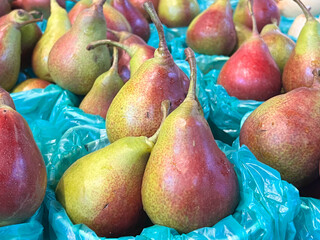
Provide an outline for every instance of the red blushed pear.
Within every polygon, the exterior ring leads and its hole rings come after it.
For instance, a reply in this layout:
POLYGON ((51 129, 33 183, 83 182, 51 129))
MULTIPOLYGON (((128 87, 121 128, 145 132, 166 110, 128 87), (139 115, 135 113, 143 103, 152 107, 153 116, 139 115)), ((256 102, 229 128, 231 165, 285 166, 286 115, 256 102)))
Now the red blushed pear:
POLYGON ((207 9, 195 18, 193 20, 190 24, 187 31, 186 41, 188 46, 198 53, 209 55, 230 55, 236 44, 236 32, 234 24, 232 18, 232 9, 229 0, 218 0, 214 3, 207 9))
MULTIPOLYGON (((159 130, 150 139, 144 136, 138 137, 125 137, 101 149, 83 157, 78 160, 69 167, 60 180, 56 189, 56 197, 66 210, 68 215, 74 224, 85 224, 93 230, 98 236, 111 237, 118 237, 126 235, 133 235, 132 230, 137 228, 143 217, 143 211, 141 197, 141 185, 145 167, 153 147, 157 139, 159 130)), ((162 105, 163 119, 168 115, 169 101, 164 101, 162 105)))
POLYGON ((201 111, 201 107, 196 98, 196 65, 194 53, 189 47, 185 52, 191 68, 190 86, 188 94, 183 103, 168 116, 161 127, 158 139, 152 151, 146 167, 143 179, 141 194, 144 209, 153 223, 176 229, 180 233, 186 233, 204 227, 211 227, 223 218, 233 213, 239 202, 239 188, 237 176, 232 165, 229 161, 224 153, 218 148, 209 126, 201 111))
MULTIPOLYGON (((113 8, 110 4, 106 2, 103 7, 103 13, 106 21, 107 29, 109 29, 119 31, 123 31, 132 32, 131 26, 130 25, 126 18, 117 10, 113 8)), ((73 24, 81 11, 88 8, 92 5, 93 0, 81 0, 72 8, 68 14, 71 24, 73 24)), ((106 36, 108 39, 117 40, 112 33, 108 32, 106 36)))
POLYGON ((84 98, 81 103, 79 107, 81 109, 85 112, 90 114, 99 115, 104 118, 105 118, 110 105, 112 101, 124 84, 123 80, 121 78, 118 73, 118 51, 115 46, 113 49, 113 63, 110 69, 105 73, 104 73, 97 78, 92 88, 84 98))
POLYGON ((319 177, 319 164, 320 154, 319 150, 320 142, 320 82, 319 69, 313 71, 315 75, 312 87, 303 87, 295 89, 287 93, 276 96, 263 103, 256 109, 252 113, 246 120, 243 125, 240 132, 240 144, 248 147, 256 157, 260 161, 279 171, 282 179, 300 188, 304 187, 310 184, 319 177))
POLYGON ((252 11, 252 0, 248 2, 253 21, 253 32, 251 37, 245 42, 239 48, 224 65, 219 75, 217 83, 221 85, 225 88, 229 95, 237 97, 239 99, 247 100, 247 99, 260 101, 264 101, 276 95, 280 94, 281 90, 281 73, 266 44, 260 36, 257 30, 254 15, 252 11))
POLYGON ((157 13, 158 11, 159 0, 129 0, 131 4, 137 8, 143 15, 146 19, 150 21, 151 20, 149 15, 145 10, 143 6, 143 4, 149 1, 151 1, 153 4, 156 10, 157 13))
POLYGON ((9 0, 0 0, 0 17, 4 15, 9 13, 11 10, 11 8, 9 0))
POLYGON ((52 83, 45 80, 34 78, 30 79, 28 79, 22 82, 15 87, 12 91, 12 93, 14 93, 31 90, 32 89, 43 89, 47 87, 48 85, 52 84, 52 83))
POLYGON ((147 42, 150 36, 150 30, 149 23, 139 11, 139 10, 132 5, 129 0, 111 0, 111 6, 112 6, 116 9, 123 14, 128 21, 131 27, 133 33, 139 36, 147 42))
POLYGON ((128 136, 145 136, 149 137, 153 135, 160 126, 161 118, 161 109, 160 111, 161 102, 167 99, 171 102, 172 110, 179 106, 185 97, 184 80, 186 75, 182 71, 175 63, 168 49, 165 38, 163 27, 156 13, 152 3, 148 2, 145 7, 152 19, 158 31, 160 41, 158 49, 154 52, 154 57, 144 62, 130 79, 121 89, 112 102, 108 111, 106 119, 106 128, 108 137, 111 143, 119 139, 128 136))
POLYGON ((0 106, 2 105, 6 105, 10 107, 15 110, 15 105, 13 101, 13 100, 10 95, 7 91, 0 87, 0 106))
MULTIPOLYGON (((253 5, 253 10, 256 20, 258 32, 260 32, 265 25, 272 23, 274 19, 276 20, 279 25, 280 19, 280 11, 278 8, 275 0, 256 0, 254 6, 253 5)), ((233 15, 233 19, 235 24, 241 24, 245 25, 249 28, 253 27, 252 17, 251 19, 250 13, 247 7, 247 4, 248 0, 239 0, 238 4, 235 10, 233 15)))
POLYGON ((296 45, 287 62, 284 68, 282 80, 284 89, 287 92, 300 87, 310 87, 313 83, 313 75, 312 73, 313 69, 320 67, 320 23, 314 18, 310 12, 300 0, 294 0, 300 7, 303 11, 305 15, 307 20, 297 40, 296 45))
MULTIPOLYGON (((32 23, 34 24, 29 24, 25 26, 20 29, 21 33, 21 68, 25 68, 31 65, 32 54, 35 47, 42 35, 42 33, 39 27, 36 23, 32 23)), ((20 23, 34 19, 34 18, 31 14, 26 11, 22 9, 17 9, 19 10, 14 10, 0 18, 0 25, 2 25, 11 21, 15 22, 20 23)))
MULTIPOLYGON (((126 74, 126 70, 130 71, 129 72, 129 77, 134 75, 134 74, 145 61, 154 57, 155 48, 146 44, 144 44, 132 43, 128 45, 123 44, 109 40, 102 40, 94 42, 93 42, 87 46, 87 49, 90 50, 95 48, 99 46, 107 44, 108 45, 115 46, 125 51, 126 54, 122 56, 119 62, 119 63, 122 73, 126 74), (129 56, 128 58, 126 57, 129 56)), ((123 79, 126 83, 128 80, 123 79)))
POLYGON ((20 29, 28 24, 32 24, 36 22, 42 21, 44 19, 34 19, 26 21, 21 23, 10 21, 7 23, 0 26, 0 70, 1 68, 0 75, 0 87, 1 87, 8 91, 12 89, 16 83, 18 79, 20 69, 21 57, 21 33, 20 29))
POLYGON ((37 210, 40 206, 45 196, 47 180, 46 169, 45 163, 33 137, 32 133, 26 121, 20 114, 10 107, 6 105, 1 105, 0 108, 0 186, 0 226, 4 226, 8 225, 21 223, 31 217, 37 210))

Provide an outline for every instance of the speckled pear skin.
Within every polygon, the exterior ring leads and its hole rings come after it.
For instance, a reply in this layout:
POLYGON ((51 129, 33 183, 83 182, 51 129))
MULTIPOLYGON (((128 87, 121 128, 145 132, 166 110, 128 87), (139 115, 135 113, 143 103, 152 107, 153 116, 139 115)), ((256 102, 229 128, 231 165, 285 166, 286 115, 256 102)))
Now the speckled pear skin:
POLYGON ((209 7, 209 8, 193 19, 188 28, 186 38, 187 45, 192 48, 195 52, 208 55, 230 55, 236 44, 236 32, 234 24, 232 18, 232 9, 229 0, 218 0, 209 7))
MULTIPOLYGON (((256 18, 258 31, 260 32, 265 25, 272 23, 274 18, 279 24, 280 20, 280 12, 277 6, 276 1, 272 0, 256 0, 254 1, 253 10, 256 18)), ((234 23, 240 23, 247 26, 247 27, 251 29, 252 27, 252 20, 249 13, 247 6, 247 1, 249 0, 239 0, 238 4, 234 12, 233 17, 234 23)))
POLYGON ((81 103, 79 107, 81 109, 85 112, 90 114, 99 115, 105 119, 107 112, 112 101, 121 88, 123 87, 124 83, 118 73, 118 53, 117 48, 114 48, 113 53, 113 64, 109 70, 98 77, 95 82, 92 88, 84 98, 81 103))
POLYGON ((278 66, 281 73, 283 72, 283 69, 289 58, 295 46, 295 42, 287 36, 281 32, 277 25, 275 24, 268 24, 262 29, 261 33, 261 37, 267 45, 272 57, 275 61, 278 66))
POLYGON ((297 187, 302 187, 307 185, 319 177, 319 166, 320 154, 319 150, 320 142, 320 128, 319 124, 320 118, 320 93, 319 89, 315 89, 302 87, 291 91, 285 94, 274 97, 265 102, 256 109, 247 119, 243 125, 240 132, 240 144, 248 147, 256 157, 260 161, 279 171, 282 179, 287 181, 293 184, 297 187))
POLYGON ((127 234, 127 230, 137 224, 142 213, 141 190, 141 185, 145 167, 151 151, 154 144, 145 137, 127 137, 119 140, 104 148, 83 157, 75 162, 64 174, 57 185, 56 192, 56 197, 66 210, 68 215, 75 224, 84 223, 93 230, 100 236, 109 237, 118 237, 127 234))
POLYGON ((159 17, 162 23, 171 28, 178 27, 184 27, 188 26, 193 19, 200 13, 200 8, 198 3, 197 0, 160 0, 159 2, 158 11, 159 17))
POLYGON ((127 136, 145 136, 149 137, 153 135, 159 127, 161 122, 161 102, 168 99, 171 103, 171 111, 178 107, 185 98, 185 91, 184 78, 185 74, 182 74, 182 70, 176 65, 168 49, 166 44, 162 25, 155 12, 154 7, 146 3, 153 15, 152 17, 158 29, 160 38, 159 47, 154 54, 154 58, 149 59, 142 64, 137 71, 121 89, 112 102, 108 111, 106 118, 106 128, 108 139, 112 142, 127 136))
MULTIPOLYGON (((20 32, 21 32, 21 69, 31 66, 31 62, 33 51, 37 43, 41 37, 42 33, 39 27, 36 23, 32 23, 34 24, 29 24, 21 28, 20 32)), ((17 9, 19 10, 14 10, 12 11, 8 14, 0 18, 0 25, 1 25, 7 22, 12 21, 19 23, 34 19, 33 16, 26 11, 22 9, 17 9)))
POLYGON ((16 110, 15 107, 15 105, 11 96, 7 91, 0 87, 0 106, 2 105, 6 105, 10 107, 14 110, 16 110))
POLYGON ((52 82, 52 79, 49 73, 48 66, 48 60, 49 54, 53 46, 59 38, 63 36, 71 27, 71 24, 68 17, 67 11, 58 4, 55 0, 51 0, 51 13, 47 23, 46 29, 44 33, 36 45, 33 52, 32 59, 32 68, 35 74, 41 79, 46 80, 52 82))
POLYGON ((0 17, 4 15, 9 13, 11 11, 11 7, 9 1, 7 0, 0 0, 0 17))
POLYGON ((167 117, 161 127, 158 139, 152 151, 146 167, 142 185, 142 199, 144 209, 153 223, 176 229, 180 233, 186 233, 202 227, 210 227, 223 218, 233 213, 239 201, 239 189, 237 177, 232 165, 228 160, 223 152, 218 148, 208 124, 200 110, 201 107, 196 100, 195 96, 188 95, 184 102, 167 117))
POLYGON ((284 90, 287 92, 300 87, 310 87, 313 82, 313 76, 312 71, 316 68, 320 68, 320 24, 311 14, 307 9, 304 9, 307 20, 297 40, 296 45, 285 66, 283 72, 283 76, 282 78, 284 90))
POLYGON ((102 10, 102 5, 98 2, 89 8, 82 11, 79 15, 76 21, 69 31, 66 33, 55 43, 50 52, 48 62, 48 66, 49 72, 54 82, 63 88, 79 95, 84 95, 88 93, 97 77, 108 70, 110 67, 110 56, 108 48, 105 46, 100 46, 90 52, 86 48, 90 42, 105 39, 106 33, 107 32, 105 19, 102 10))
POLYGON ((28 79, 20 83, 13 88, 12 93, 15 93, 23 91, 27 91, 33 89, 43 89, 47 87, 48 85, 53 84, 50 82, 45 80, 34 78, 30 79, 28 79))

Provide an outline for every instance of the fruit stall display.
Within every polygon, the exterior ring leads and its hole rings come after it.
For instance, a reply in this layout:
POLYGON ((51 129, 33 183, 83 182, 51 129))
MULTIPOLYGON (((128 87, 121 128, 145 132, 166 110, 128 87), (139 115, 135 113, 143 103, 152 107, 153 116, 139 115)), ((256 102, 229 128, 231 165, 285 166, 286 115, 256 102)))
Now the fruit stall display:
POLYGON ((320 155, 319 102, 320 58, 320 24, 314 16, 320 13, 312 1, 302 1, 312 6, 311 11, 299 0, 291 0, 297 6, 289 12, 284 0, 277 4, 272 0, 158 1, 130 0, 82 0, 78 2, 51 0, 51 16, 49 7, 30 0, 14 0, 10 5, 7 0, 0 0, 0 53, 6 51, 0 63, 0 168, 1 189, 0 198, 0 239, 62 239, 189 239, 320 239, 319 163, 320 155), (269 6, 268 12, 259 11, 265 4, 269 6), (178 6, 185 1, 183 12, 178 6), (19 9, 10 12, 11 7, 19 9))

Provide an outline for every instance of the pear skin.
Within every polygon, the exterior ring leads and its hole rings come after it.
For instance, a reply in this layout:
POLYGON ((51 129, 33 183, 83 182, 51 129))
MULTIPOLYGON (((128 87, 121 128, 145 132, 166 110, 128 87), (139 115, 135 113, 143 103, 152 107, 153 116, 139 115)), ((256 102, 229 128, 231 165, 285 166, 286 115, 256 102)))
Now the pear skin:
POLYGON ((149 14, 146 12, 143 6, 144 3, 150 1, 153 3, 154 7, 156 10, 157 13, 158 11, 159 0, 129 0, 131 4, 137 8, 150 23, 151 20, 149 14))
POLYGON ((7 0, 0 0, 0 17, 4 15, 9 13, 11 11, 11 7, 9 1, 7 0))
POLYGON ((14 93, 31 90, 32 89, 43 89, 47 87, 48 85, 52 84, 52 83, 45 80, 33 78, 32 79, 28 79, 22 82, 13 88, 12 93, 14 93))
POLYGON ((0 87, 0 106, 2 105, 6 105, 10 107, 14 110, 17 110, 15 109, 15 105, 13 101, 13 100, 10 95, 7 91, 0 87))
POLYGON ((158 139, 152 151, 144 174, 141 193, 142 197, 143 207, 147 214, 154 224, 161 225, 176 229, 180 233, 186 233, 204 227, 211 227, 223 218, 233 213, 239 202, 239 189, 238 180, 232 164, 228 160, 226 156, 218 147, 215 141, 209 126, 202 113, 201 107, 196 99, 195 93, 196 79, 196 66, 194 54, 191 49, 187 49, 186 54, 191 66, 191 79, 189 92, 183 103, 177 108, 166 118, 161 127, 158 139))
POLYGON ((34 73, 41 79, 53 82, 49 73, 48 66, 48 62, 49 54, 53 46, 59 38, 63 36, 71 27, 71 24, 69 20, 68 15, 65 9, 61 7, 55 0, 51 0, 51 14, 48 20, 46 29, 40 40, 38 42, 33 52, 32 61, 32 66, 34 73))

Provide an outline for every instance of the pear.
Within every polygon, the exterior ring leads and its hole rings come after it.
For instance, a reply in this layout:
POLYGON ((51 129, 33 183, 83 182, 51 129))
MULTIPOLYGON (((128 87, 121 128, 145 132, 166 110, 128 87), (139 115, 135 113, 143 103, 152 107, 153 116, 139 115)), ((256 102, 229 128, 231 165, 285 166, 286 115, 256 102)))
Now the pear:
POLYGON ((81 109, 85 112, 90 114, 99 115, 104 118, 105 118, 110 105, 116 94, 117 94, 124 84, 123 80, 121 78, 118 73, 118 51, 116 47, 114 47, 113 52, 113 63, 110 69, 105 73, 104 73, 97 78, 92 88, 84 98, 81 103, 79 107, 81 109))
MULTIPOLYGON (((87 46, 87 49, 90 50, 95 48, 98 46, 105 45, 105 44, 114 46, 118 47, 122 49, 128 54, 129 58, 128 60, 127 55, 122 55, 121 61, 120 64, 121 69, 128 69, 130 72, 129 76, 133 76, 133 75, 145 61, 154 57, 155 48, 146 44, 132 43, 128 45, 123 44, 109 40, 102 40, 94 42, 93 42, 87 46)), ((127 82, 127 79, 123 81, 127 82)))
MULTIPOLYGON (((127 234, 127 231, 138 223, 139 219, 143 212, 141 197, 141 184, 146 164, 158 135, 158 131, 155 135, 149 138, 143 136, 139 137, 125 137, 101 149, 81 158, 71 165, 63 175, 58 184, 56 190, 56 196, 59 202, 62 204, 71 220, 76 224, 84 223, 93 230, 100 236, 109 237, 116 237, 127 234)), ((162 108, 164 117, 168 114, 169 101, 164 101, 162 108)))
POLYGON ((142 5, 146 2, 151 1, 153 3, 154 7, 156 10, 157 13, 158 11, 159 0, 129 0, 131 4, 137 8, 143 15, 147 20, 151 20, 149 15, 146 11, 143 6, 145 5, 142 5))
POLYGON ((150 29, 148 21, 147 21, 137 8, 136 8, 131 4, 129 0, 111 0, 111 6, 112 6, 116 9, 123 14, 128 21, 131 27, 133 33, 139 36, 147 42, 150 36, 150 29))
POLYGON ((13 88, 12 93, 14 93, 31 90, 32 89, 43 89, 47 87, 48 85, 52 84, 52 83, 45 80, 35 78, 31 78, 22 82, 13 88))
POLYGON ((174 28, 175 27, 184 27, 188 26, 193 19, 200 13, 200 8, 198 3, 197 0, 160 0, 159 2, 158 11, 159 17, 162 23, 166 25, 168 27, 174 28))
POLYGON ((163 225, 175 229, 180 233, 186 233, 202 227, 210 227, 225 217, 233 213, 239 202, 239 187, 237 177, 232 165, 228 160, 224 153, 219 149, 215 141, 209 126, 202 113, 201 107, 196 99, 196 65, 194 53, 189 47, 185 52, 191 67, 190 88, 187 96, 183 103, 170 114, 165 120, 160 129, 159 137, 152 151, 146 167, 141 190, 143 207, 147 214, 154 224, 163 225))
POLYGON ((282 78, 284 90, 288 92, 296 88, 303 87, 301 86, 309 87, 313 84, 313 76, 312 72, 314 68, 320 68, 320 24, 311 14, 308 10, 303 4, 300 0, 294 0, 301 8, 306 16, 307 20, 297 40, 296 45, 287 62, 284 68, 282 78))
POLYGON ((49 54, 48 65, 49 73, 55 83, 72 92, 79 95, 84 95, 88 93, 97 77, 109 69, 111 61, 109 51, 106 46, 101 46, 91 51, 87 51, 86 47, 90 42, 103 39, 106 37, 106 23, 103 14, 103 5, 106 0, 98 0, 89 8, 82 11, 78 16, 76 21, 68 32, 63 35, 53 46, 49 54))
POLYGON ((232 9, 229 0, 218 0, 211 5, 203 12, 195 18, 193 20, 190 24, 187 31, 186 40, 188 46, 198 53, 210 55, 230 55, 236 44, 236 32, 234 24, 232 18, 232 9))
MULTIPOLYGON (((126 18, 117 10, 113 8, 110 4, 106 2, 103 7, 103 12, 106 22, 108 30, 109 29, 115 30, 118 31, 123 31, 132 32, 131 26, 130 25, 126 18)), ((73 24, 81 11, 88 8, 92 5, 92 0, 80 0, 70 11, 69 13, 68 13, 71 24, 73 24)), ((106 36, 109 39, 116 40, 113 35, 108 32, 106 36)))
POLYGON ((22 223, 33 215, 40 206, 45 196, 47 180, 46 167, 40 151, 35 142, 31 131, 25 119, 17 112, 9 106, 5 105, 0 105, 0 169, 1 174, 0 189, 0 226, 22 223))
POLYGON ((6 105, 10 107, 14 110, 17 110, 15 109, 15 105, 13 101, 13 100, 10 95, 9 92, 8 92, 4 89, 0 87, 0 106, 2 105, 6 105))
POLYGON ((53 46, 58 39, 62 36, 71 28, 71 24, 69 20, 68 15, 65 9, 61 7, 55 0, 51 0, 51 14, 48 20, 45 32, 35 47, 32 58, 32 67, 35 74, 41 79, 49 81, 53 81, 49 73, 48 66, 48 60, 49 54, 53 46))
POLYGON ((236 47, 235 45, 234 51, 238 50, 243 43, 249 39, 252 35, 252 29, 250 29, 246 26, 242 24, 238 23, 236 23, 235 26, 237 36, 237 40, 236 47))
MULTIPOLYGON (((320 154, 319 150, 320 140, 320 129, 319 125, 320 117, 320 76, 314 77, 314 83, 312 88, 301 87, 284 94, 272 98, 263 103, 256 109, 252 113, 246 120, 243 125, 240 132, 240 144, 248 147, 256 157, 260 161, 279 171, 282 179, 287 181, 293 184, 297 187, 303 187, 308 185, 319 177, 319 164, 320 154)), ((315 71, 315 75, 319 75, 319 71, 315 71)))
POLYGON ((41 19, 34 19, 26 21, 21 23, 12 21, 0 26, 0 70, 1 68, 0 75, 0 86, 8 91, 12 89, 16 83, 18 79, 20 69, 21 57, 21 34, 20 29, 25 26, 37 22, 42 21, 42 17, 41 19))
MULTIPOLYGON (((20 29, 21 33, 21 68, 23 69, 27 67, 31 66, 32 53, 37 43, 41 37, 42 33, 39 27, 36 23, 32 23, 34 24, 29 24, 25 26, 20 29)), ((18 9, 20 10, 14 10, 12 11, 8 14, 0 18, 0 25, 2 25, 8 22, 12 21, 20 23, 30 20, 34 19, 34 18, 31 14, 26 11, 22 9, 18 9)))
POLYGON ((160 40, 158 49, 154 52, 154 58, 149 59, 142 64, 137 71, 121 89, 112 102, 109 108, 106 118, 106 127, 108 138, 112 143, 118 139, 128 136, 145 136, 149 137, 153 135, 159 127, 161 120, 161 112, 160 107, 162 101, 168 99, 171 103, 172 110, 179 106, 185 97, 185 92, 184 77, 186 76, 182 71, 175 63, 168 49, 165 39, 163 27, 159 19, 151 2, 146 2, 145 7, 152 19, 158 31, 160 40))
MULTIPOLYGON (((280 19, 280 12, 278 7, 277 6, 276 1, 272 0, 257 0, 254 5, 253 7, 253 11, 256 19, 257 27, 258 31, 260 32, 264 26, 268 24, 273 22, 273 20, 276 20, 279 25, 280 19)), ((248 0, 239 0, 238 4, 234 12, 233 17, 234 23, 240 23, 247 26, 248 28, 252 28, 253 26, 252 18, 250 16, 249 9, 248 11, 247 4, 248 0)))
POLYGON ((261 36, 264 41, 267 45, 272 56, 278 66, 281 73, 283 72, 283 69, 289 58, 295 46, 295 42, 287 36, 281 32, 279 28, 276 23, 275 21, 274 23, 266 25, 265 26, 262 30, 261 32, 261 36))
POLYGON ((0 0, 0 17, 4 15, 9 13, 11 10, 11 8, 9 0, 0 0))
POLYGON ((225 88, 229 95, 245 100, 250 99, 252 100, 263 101, 281 93, 281 73, 266 44, 260 36, 258 32, 253 12, 252 11, 252 0, 248 2, 250 7, 250 13, 252 14, 253 24, 253 33, 249 40, 242 44, 238 50, 233 54, 223 67, 218 77, 217 83, 221 85, 225 88))

